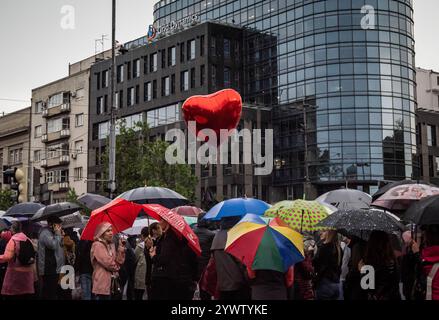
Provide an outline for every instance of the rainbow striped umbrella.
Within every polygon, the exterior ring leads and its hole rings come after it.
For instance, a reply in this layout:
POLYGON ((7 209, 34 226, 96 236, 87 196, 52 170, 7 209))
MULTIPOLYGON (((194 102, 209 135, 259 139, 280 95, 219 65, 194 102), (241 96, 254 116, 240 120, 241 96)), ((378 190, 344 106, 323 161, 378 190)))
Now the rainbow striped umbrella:
POLYGON ((324 229, 316 226, 319 222, 338 209, 328 205, 323 204, 317 201, 295 200, 293 201, 282 201, 276 204, 267 210, 264 215, 267 217, 278 217, 289 225, 293 229, 300 232, 312 232, 324 229))
POLYGON ((294 231, 278 218, 273 219, 268 225, 259 216, 252 214, 247 214, 243 218, 237 225, 228 231, 225 251, 237 258, 245 265, 253 270, 272 270, 285 273, 293 265, 304 259, 303 243, 303 239, 302 235, 294 231))

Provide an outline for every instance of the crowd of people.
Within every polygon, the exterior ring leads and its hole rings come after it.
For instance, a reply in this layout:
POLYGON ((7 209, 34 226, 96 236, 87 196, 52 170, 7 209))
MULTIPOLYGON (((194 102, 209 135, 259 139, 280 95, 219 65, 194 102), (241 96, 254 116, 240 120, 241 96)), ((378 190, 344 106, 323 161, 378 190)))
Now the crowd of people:
POLYGON ((439 300, 439 229, 439 225, 433 225, 422 228, 419 233, 409 230, 400 235, 374 231, 368 234, 367 240, 347 234, 342 235, 332 230, 322 231, 304 235, 304 260, 288 269, 286 273, 270 270, 251 270, 225 251, 228 230, 238 223, 240 217, 223 218, 219 223, 206 222, 201 214, 193 229, 199 240, 202 251, 201 256, 197 256, 188 245, 186 240, 179 236, 164 219, 143 228, 139 236, 126 237, 120 234, 114 234, 111 223, 101 223, 96 229, 93 241, 80 240, 77 232, 70 228, 63 230, 60 218, 51 216, 38 234, 24 234, 20 221, 14 221, 9 229, 1 231, 0 250, 0 275, 1 299, 115 300, 119 299, 136 300, 313 300, 439 300), (62 285, 65 265, 74 266, 76 283, 73 289, 62 285), (373 279, 365 280, 365 266, 374 269, 373 279))

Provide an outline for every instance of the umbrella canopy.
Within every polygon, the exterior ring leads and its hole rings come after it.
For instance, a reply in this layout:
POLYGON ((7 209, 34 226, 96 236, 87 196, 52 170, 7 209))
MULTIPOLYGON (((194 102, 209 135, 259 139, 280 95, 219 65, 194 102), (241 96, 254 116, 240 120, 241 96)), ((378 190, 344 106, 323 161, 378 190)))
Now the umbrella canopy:
POLYGON ((369 209, 342 209, 337 211, 318 223, 318 226, 324 229, 334 229, 348 234, 359 235, 363 231, 383 231, 389 233, 400 231, 405 227, 393 215, 389 214, 383 210, 372 208, 369 209))
POLYGON ((78 203, 79 202, 91 210, 94 210, 99 208, 111 202, 111 199, 108 198, 101 195, 89 193, 85 193, 77 198, 78 203))
POLYGON ((31 219, 33 221, 39 221, 46 220, 51 216, 55 216, 62 217, 76 212, 81 210, 80 206, 74 203, 68 202, 61 202, 44 207, 38 210, 35 214, 31 219))
POLYGON ((36 212, 42 208, 46 207, 45 206, 39 203, 27 202, 23 202, 25 203, 20 203, 13 206, 8 209, 4 215, 6 218, 6 216, 13 217, 24 217, 31 218, 36 212))
POLYGON ((423 181, 407 180, 402 180, 400 181, 396 181, 389 183, 381 188, 375 193, 372 196, 372 201, 374 201, 376 200, 392 188, 398 186, 402 185, 415 184, 424 184, 433 186, 432 185, 423 181))
POLYGON ((273 220, 268 226, 259 216, 252 214, 246 214, 238 224, 228 231, 225 251, 234 256, 244 264, 253 270, 272 270, 284 273, 293 265, 304 259, 303 242, 303 236, 293 230, 277 219, 273 220))
POLYGON ((142 218, 138 218, 134 221, 133 226, 122 231, 122 233, 132 236, 141 234, 141 230, 145 227, 148 227, 153 223, 158 221, 154 219, 150 219, 143 217, 142 218))
POLYGON ((327 206, 316 201, 295 200, 293 201, 283 201, 276 204, 265 212, 265 216, 270 217, 278 217, 285 222, 292 228, 297 231, 304 232, 312 232, 322 230, 315 225, 334 211, 327 206))
POLYGON ((0 231, 7 229, 9 229, 10 223, 9 225, 9 221, 8 223, 7 220, 0 219, 0 231))
POLYGON ((368 194, 356 189, 340 189, 338 190, 330 191, 315 199, 320 202, 324 202, 332 205, 340 209, 357 209, 368 208, 372 201, 372 197, 368 194))
POLYGON ((405 210, 411 206, 414 202, 418 201, 423 198, 433 195, 439 194, 439 188, 433 186, 422 184, 408 184, 404 185, 401 185, 391 188, 371 204, 374 206, 379 207, 390 210, 405 210))
POLYGON ((185 197, 178 193, 170 189, 162 187, 142 187, 134 189, 124 192, 116 198, 121 198, 140 204, 159 204, 167 208, 171 209, 176 207, 186 205, 190 203, 185 197))
POLYGON ((5 213, 5 211, 1 210, 0 211, 0 217, 2 217, 5 213))
POLYGON ((86 222, 82 215, 78 212, 75 212, 75 213, 64 216, 60 218, 62 221, 62 227, 65 228, 82 228, 85 226, 86 222))
POLYGON ((236 198, 232 199, 226 200, 217 204, 208 211, 203 219, 210 220, 220 220, 221 218, 230 217, 243 216, 249 213, 259 215, 263 215, 266 210, 270 208, 270 205, 264 201, 252 198, 236 198))
POLYGON ((203 212, 204 212, 203 210, 197 207, 193 206, 181 206, 174 208, 171 210, 182 216, 187 216, 196 217, 203 212))
POLYGON ((190 227, 183 217, 177 214, 171 210, 160 205, 156 204, 143 204, 142 207, 146 214, 159 221, 164 220, 169 223, 173 230, 175 230, 177 234, 186 238, 189 246, 197 255, 201 256, 201 249, 198 238, 194 232, 190 227))
POLYGON ((106 205, 96 210, 92 211, 90 218, 85 227, 81 236, 81 240, 93 240, 96 227, 103 222, 108 222, 112 224, 114 234, 115 233, 119 233, 128 228, 132 227, 136 218, 142 210, 141 206, 126 200, 118 198, 112 201, 106 205))
POLYGON ((418 225, 428 225, 439 224, 439 195, 436 195, 424 198, 410 206, 405 213, 404 220, 412 222, 418 225))

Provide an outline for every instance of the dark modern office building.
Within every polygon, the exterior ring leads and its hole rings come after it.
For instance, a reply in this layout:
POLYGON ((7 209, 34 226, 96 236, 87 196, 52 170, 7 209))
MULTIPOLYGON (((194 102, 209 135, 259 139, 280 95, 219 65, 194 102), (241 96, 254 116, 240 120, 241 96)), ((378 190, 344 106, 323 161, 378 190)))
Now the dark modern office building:
POLYGON ((244 28, 270 33, 277 41, 275 50, 277 58, 276 76, 268 77, 266 72, 249 77, 244 85, 255 87, 260 92, 277 92, 268 99, 247 96, 252 104, 262 105, 272 110, 272 123, 275 130, 275 167, 272 184, 280 198, 302 197, 304 189, 309 197, 346 185, 373 193, 379 183, 384 181, 416 178, 419 172, 419 160, 416 154, 415 87, 415 76, 413 26, 413 0, 330 0, 320 1, 298 0, 275 0, 271 1, 249 0, 234 1, 188 0, 163 0, 154 5, 155 28, 165 27, 196 13, 202 22, 212 20, 224 21, 244 28), (362 13, 363 5, 371 5, 374 10, 362 13), (367 13, 371 18, 364 24, 367 13))
MULTIPOLYGON (((241 93, 248 92, 248 102, 258 98, 270 105, 277 96, 277 90, 262 91, 257 87, 244 88, 250 82, 246 78, 249 73, 252 77, 257 63, 253 56, 267 54, 266 65, 271 61, 269 57, 273 54, 273 67, 276 68, 276 39, 270 35, 219 23, 198 23, 197 18, 184 25, 180 25, 181 29, 170 31, 159 30, 155 39, 140 38, 124 45, 126 52, 117 55, 116 90, 115 95, 118 119, 125 119, 127 126, 131 126, 140 121, 146 121, 151 129, 151 136, 164 138, 166 130, 174 128, 186 129, 181 112, 182 103, 190 96, 208 94, 226 88, 232 88, 241 93), (259 43, 261 47, 254 48, 249 54, 243 44, 249 41, 259 43), (273 52, 269 51, 270 46, 274 48, 273 52)), ((109 131, 110 91, 110 73, 111 59, 95 63, 91 68, 89 124, 88 192, 104 192, 105 180, 102 159, 106 146, 109 131)), ((211 165, 203 166, 196 164, 193 169, 199 180, 196 195, 198 202, 241 196, 255 196, 269 201, 271 176, 253 176, 253 165, 211 165)), ((246 103, 238 129, 267 128, 270 122, 270 111, 262 106, 256 107, 246 103)), ((276 70, 266 69, 266 74, 276 80, 276 70)))

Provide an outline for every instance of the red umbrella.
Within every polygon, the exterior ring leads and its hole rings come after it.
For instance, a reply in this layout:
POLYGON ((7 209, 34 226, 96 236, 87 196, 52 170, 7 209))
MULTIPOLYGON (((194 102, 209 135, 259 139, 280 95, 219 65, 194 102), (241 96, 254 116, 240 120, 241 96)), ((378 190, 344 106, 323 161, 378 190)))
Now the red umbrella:
POLYGON ((198 217, 199 214, 203 212, 203 210, 197 207, 193 206, 178 206, 180 207, 173 208, 172 211, 182 216, 198 217))
POLYGON ((197 255, 201 255, 201 249, 198 238, 194 232, 186 222, 183 217, 173 211, 162 206, 157 204, 144 204, 142 206, 145 213, 149 215, 153 218, 159 221, 164 220, 176 231, 177 235, 181 235, 187 239, 189 246, 197 255))
POLYGON ((92 211, 90 218, 81 236, 81 240, 93 240, 96 227, 103 222, 108 222, 112 224, 113 230, 114 233, 118 233, 132 226, 137 216, 143 210, 142 206, 131 202, 121 198, 117 198, 102 207, 92 211))

